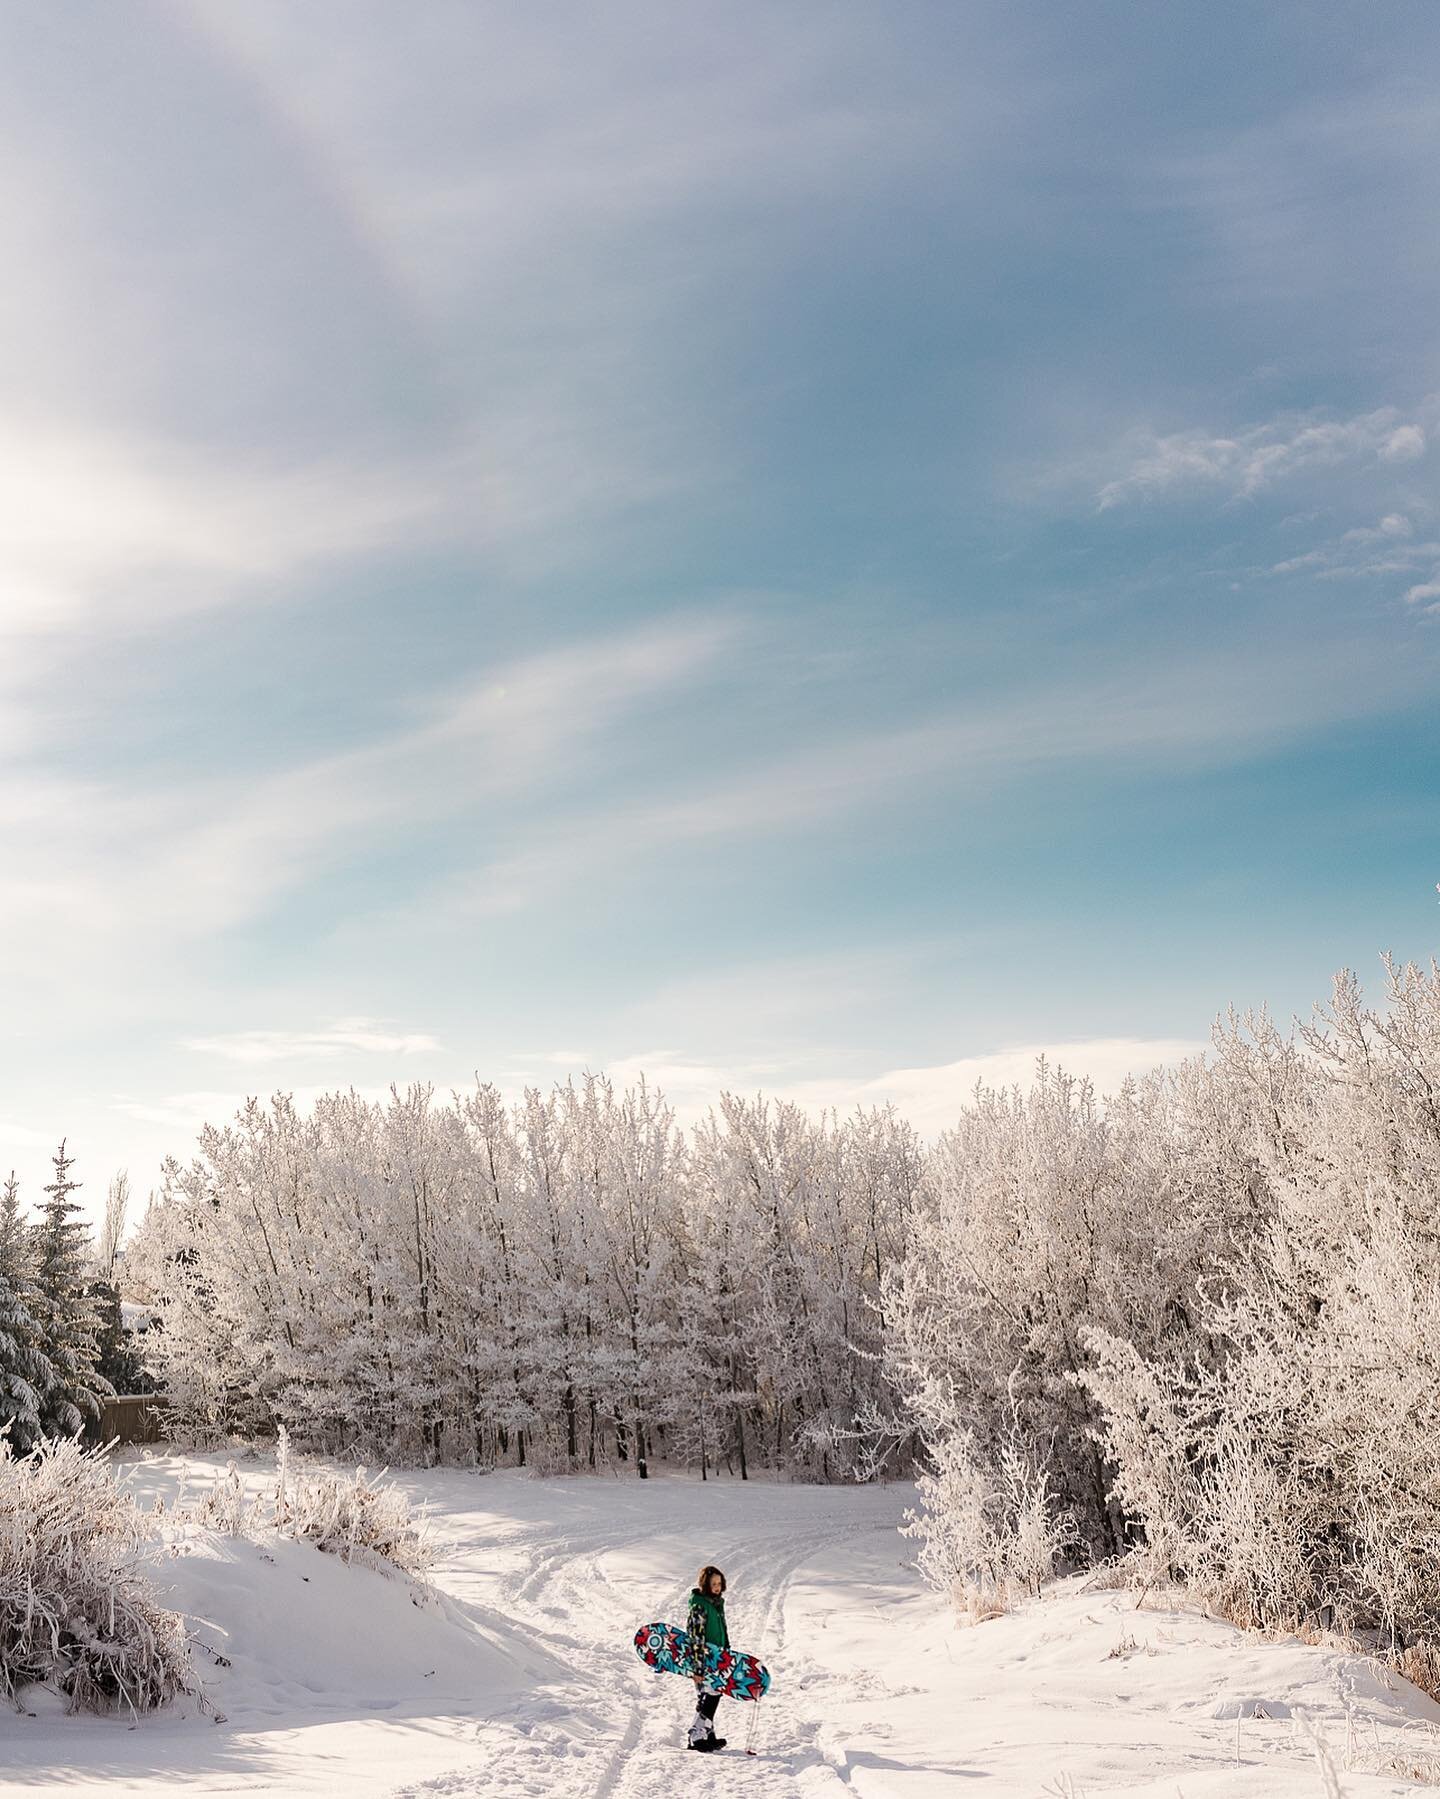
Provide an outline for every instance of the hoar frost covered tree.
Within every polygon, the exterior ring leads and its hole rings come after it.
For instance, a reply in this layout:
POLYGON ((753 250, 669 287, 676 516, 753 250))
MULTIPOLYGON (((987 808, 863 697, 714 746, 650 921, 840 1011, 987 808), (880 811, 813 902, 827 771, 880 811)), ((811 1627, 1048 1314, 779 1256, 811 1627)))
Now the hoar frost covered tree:
POLYGON ((1228 1050, 1262 1099, 1255 1146, 1268 1205, 1252 1238, 1227 1247, 1201 1288, 1197 1324, 1218 1349, 1211 1357, 1143 1354, 1115 1332, 1095 1332, 1088 1387, 1102 1406, 1122 1500, 1145 1524, 1152 1575, 1183 1578, 1241 1620, 1280 1626, 1318 1617, 1353 1632, 1375 1632, 1383 1648, 1433 1691, 1440 1630, 1440 1070, 1440 968, 1397 967, 1387 959, 1387 1006, 1369 1009, 1352 974, 1337 976, 1331 1005, 1301 1030, 1301 1056, 1262 1018, 1228 1050))
POLYGON ((269 1432, 282 1423, 305 1445, 400 1457, 560 1468, 659 1458, 746 1475, 754 1466, 819 1477, 849 1473, 861 1455, 853 1420, 883 1396, 878 1301, 884 1271, 900 1256, 922 1164, 914 1132, 891 1113, 813 1120, 791 1105, 725 1098, 713 1119, 687 1141, 660 1095, 644 1084, 620 1094, 601 1076, 507 1104, 486 1084, 443 1105, 422 1085, 375 1106, 352 1093, 327 1095, 305 1116, 285 1097, 248 1105, 231 1126, 207 1129, 188 1169, 173 1163, 127 1257, 127 1277, 160 1315, 149 1348, 180 1423, 202 1431, 269 1432))
POLYGON ((1101 1436, 1102 1407, 1078 1377, 1088 1365, 1087 1333, 1102 1327, 1149 1356, 1172 1344, 1206 1355, 1196 1318, 1199 1281, 1220 1243, 1245 1237, 1255 1217, 1255 1164, 1246 1091, 1199 1060, 1131 1080, 1102 1108, 1089 1084, 1042 1062, 1029 1091, 977 1088, 970 1105, 930 1158, 923 1204, 912 1218, 908 1253, 885 1282, 888 1358, 893 1377, 949 1496, 923 1484, 919 1530, 962 1589, 967 1558, 977 1570, 973 1603, 990 1605, 1033 1583, 1040 1522, 1051 1519, 1051 1562, 1069 1545, 1095 1557, 1113 1553, 1126 1542, 1127 1515, 1112 1494, 1114 1470, 1101 1436), (996 1546, 1023 1539, 1031 1546, 1013 1572, 996 1546))
POLYGON ((1029 1092, 981 1090, 932 1157, 905 1259, 883 1286, 891 1372, 927 1451, 915 1529, 929 1573, 973 1613, 1004 1605, 1067 1554, 1123 1555, 1137 1582, 1181 1581, 1242 1622, 1271 1626, 1328 1623, 1370 1639, 1433 1690, 1440 1681, 1440 1380, 1440 966, 1399 968, 1388 958, 1384 1007, 1368 1008, 1352 973, 1337 976, 1331 1005, 1287 1035, 1261 1011, 1218 1021, 1211 1056, 1130 1081, 1101 1108, 1084 1084, 1043 1067, 1029 1092))

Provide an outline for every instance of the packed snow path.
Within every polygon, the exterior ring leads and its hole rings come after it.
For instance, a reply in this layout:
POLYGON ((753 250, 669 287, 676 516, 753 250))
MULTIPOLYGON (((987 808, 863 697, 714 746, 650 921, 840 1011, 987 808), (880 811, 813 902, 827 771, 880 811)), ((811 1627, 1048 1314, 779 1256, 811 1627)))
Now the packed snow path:
MULTIPOLYGON (((919 1583, 897 1527, 910 1491, 590 1477, 549 1480, 446 1471, 398 1477, 429 1508, 446 1545, 437 1602, 417 1607, 406 1583, 281 1540, 255 1543, 192 1530, 156 1573, 226 1666, 199 1656, 219 1722, 187 1701, 143 1722, 62 1716, 58 1702, 30 1696, 31 1715, 0 1715, 0 1794, 332 1794, 358 1799, 673 1799, 676 1793, 749 1799, 979 1799, 1309 1799, 1325 1791, 1301 1716, 1312 1719, 1332 1748, 1346 1799, 1395 1799, 1416 1789, 1395 1770, 1440 1773, 1440 1709, 1363 1660, 1334 1650, 1256 1640, 1188 1612, 1135 1607, 1134 1596, 1071 1582, 1012 1617, 961 1631, 919 1583), (722 1700, 717 1724, 731 1746, 714 1757, 683 1748, 694 1692, 683 1679, 646 1670, 630 1644, 639 1623, 681 1616, 686 1592, 702 1560, 727 1569, 732 1638, 770 1663, 776 1687, 759 1709, 758 1757, 742 1753, 753 1708, 722 1700)), ((130 1465, 141 1500, 203 1489, 224 1464, 217 1458, 161 1456, 130 1465)))
MULTIPOLYGON (((901 1585, 907 1546, 895 1531, 908 1495, 903 1489, 803 1489, 758 1483, 680 1481, 662 1477, 645 1483, 547 1482, 545 1517, 518 1517, 516 1507, 451 1523, 473 1534, 460 1550, 461 1569, 444 1580, 452 1595, 502 1612, 575 1672, 567 1701, 522 1699, 514 1710, 477 1731, 485 1766, 404 1788, 405 1794, 541 1794, 557 1799, 670 1799, 678 1774, 699 1794, 793 1795, 807 1771, 834 1787, 812 1702, 818 1671, 793 1636, 802 1629, 786 1605, 797 1575, 807 1568, 840 1581, 856 1543, 880 1542, 901 1585), (730 1746, 718 1757, 699 1757, 685 1749, 684 1732, 694 1710, 694 1690, 679 1677, 653 1674, 636 1657, 631 1640, 639 1624, 662 1618, 683 1624, 686 1591, 705 1560, 724 1566, 731 1584, 726 1606, 733 1643, 762 1657, 775 1671, 775 1691, 758 1708, 722 1700, 716 1726, 730 1746), (756 1726, 756 1756, 743 1753, 752 1720, 756 1726)), ((523 1502, 536 1493, 534 1483, 508 1482, 505 1498, 523 1502)))

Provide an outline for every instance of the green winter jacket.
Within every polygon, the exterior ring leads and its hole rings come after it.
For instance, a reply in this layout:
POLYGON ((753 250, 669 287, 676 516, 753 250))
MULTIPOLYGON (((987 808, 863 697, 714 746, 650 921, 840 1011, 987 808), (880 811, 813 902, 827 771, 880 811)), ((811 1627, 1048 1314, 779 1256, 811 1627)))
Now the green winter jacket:
POLYGON ((729 1648, 728 1631, 725 1618, 723 1596, 704 1595, 699 1588, 693 1588, 690 1595, 687 1629, 688 1646, 693 1668, 697 1671, 703 1670, 707 1645, 729 1648))

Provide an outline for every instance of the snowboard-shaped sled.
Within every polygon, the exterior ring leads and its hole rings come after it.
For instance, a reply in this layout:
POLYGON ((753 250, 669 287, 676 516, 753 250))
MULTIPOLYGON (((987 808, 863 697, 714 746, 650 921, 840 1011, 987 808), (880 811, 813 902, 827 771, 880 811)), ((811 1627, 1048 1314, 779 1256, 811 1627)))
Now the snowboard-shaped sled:
MULTIPOLYGON (((707 1644, 703 1665, 699 1670, 705 1691, 742 1701, 759 1700, 768 1690, 771 1678, 767 1669, 754 1656, 707 1644)), ((636 1653, 655 1672, 670 1672, 693 1677, 697 1670, 690 1652, 688 1635, 683 1628, 659 1622, 640 1627, 634 1638, 636 1653)))

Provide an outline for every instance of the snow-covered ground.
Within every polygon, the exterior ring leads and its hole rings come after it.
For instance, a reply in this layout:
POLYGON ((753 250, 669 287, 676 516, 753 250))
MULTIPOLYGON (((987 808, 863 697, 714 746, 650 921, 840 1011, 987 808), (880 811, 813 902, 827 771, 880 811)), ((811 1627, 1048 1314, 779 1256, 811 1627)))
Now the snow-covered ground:
MULTIPOLYGON (((416 1799, 669 1799, 675 1790, 752 1799, 948 1799, 970 1790, 994 1799, 1292 1797, 1325 1793, 1304 1717, 1328 1740, 1345 1794, 1365 1799, 1415 1790, 1396 1774, 1369 1772, 1395 1757, 1440 1765, 1440 1707, 1341 1651, 1245 1638, 1215 1622, 1072 1582, 1016 1615, 960 1631, 918 1582, 896 1528, 909 1491, 591 1478, 544 1480, 449 1471, 401 1478, 417 1501, 427 1501, 447 1545, 435 1604, 416 1605, 406 1584, 290 1542, 255 1543, 191 1531, 160 1575, 225 1667, 201 1652, 216 1720, 190 1702, 134 1727, 119 1719, 68 1718, 45 1702, 30 1716, 0 1716, 0 1792, 409 1795, 416 1799), (630 1648, 635 1627, 659 1616, 681 1621, 684 1594, 704 1559, 726 1567, 733 1638, 772 1666, 775 1690, 758 1710, 758 1756, 742 1754, 752 1709, 723 1701, 717 1723, 732 1747, 710 1759, 683 1750, 692 1690, 680 1678, 650 1674, 630 1648)), ((142 1501, 205 1486, 223 1464, 204 1457, 136 1458, 128 1472, 142 1501)))

